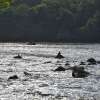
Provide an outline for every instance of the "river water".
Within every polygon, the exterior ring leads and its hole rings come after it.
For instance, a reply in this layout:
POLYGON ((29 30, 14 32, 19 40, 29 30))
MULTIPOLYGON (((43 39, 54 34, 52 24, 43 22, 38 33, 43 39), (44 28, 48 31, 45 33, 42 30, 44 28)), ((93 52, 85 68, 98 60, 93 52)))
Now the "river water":
POLYGON ((72 72, 71 70, 67 70, 63 72, 54 72, 53 70, 60 66, 67 68, 75 65, 79 66, 80 62, 82 61, 86 62, 87 59, 91 57, 95 58, 96 60, 100 61, 100 44, 56 44, 58 45, 52 44, 44 44, 30 45, 14 43, 0 43, 0 100, 100 100, 100 64, 94 65, 84 65, 86 71, 90 72, 92 74, 91 75, 85 78, 73 78, 72 76, 72 72), (60 50, 63 56, 64 54, 65 59, 55 59, 55 57, 60 50), (12 80, 8 81, 8 77, 15 75, 16 75, 20 78, 16 80, 12 80), (14 59, 13 57, 17 55, 17 54, 21 54, 23 58, 21 59, 14 59), (71 65, 69 66, 64 65, 68 62, 71 65), (24 72, 30 73, 28 74, 30 75, 25 75, 24 72))

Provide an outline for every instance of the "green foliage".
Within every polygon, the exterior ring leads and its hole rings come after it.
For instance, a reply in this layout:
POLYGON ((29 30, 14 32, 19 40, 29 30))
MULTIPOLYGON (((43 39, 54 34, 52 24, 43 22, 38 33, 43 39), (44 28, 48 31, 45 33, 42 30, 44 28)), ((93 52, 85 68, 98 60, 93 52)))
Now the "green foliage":
POLYGON ((11 1, 12 0, 0 0, 0 9, 4 9, 10 7, 11 1))
POLYGON ((21 4, 17 6, 16 5, 15 12, 17 14, 22 15, 26 15, 30 9, 31 8, 27 5, 25 4, 21 4))
MULTIPOLYGON (((76 34, 85 38, 86 38, 86 34, 91 34, 94 36, 95 33, 97 37, 100 32, 100 28, 99 30, 100 24, 100 0, 0 0, 0 21, 1 19, 2 23, 8 23, 10 19, 12 22, 11 26, 13 26, 15 21, 15 23, 19 26, 16 26, 19 33, 24 33, 26 32, 35 33, 36 37, 38 37, 38 35, 42 34, 44 40, 45 35, 48 39, 51 34, 56 37, 51 37, 55 39, 58 36, 68 36, 67 38, 70 37, 79 39, 76 34), (46 34, 49 33, 49 35, 46 34), (6 18, 6 22, 5 21, 6 18)), ((63 37, 65 38, 67 37, 63 37)))
POLYGON ((31 10, 36 13, 37 13, 42 9, 48 6, 45 5, 47 4, 41 3, 43 4, 39 4, 31 7, 31 10))

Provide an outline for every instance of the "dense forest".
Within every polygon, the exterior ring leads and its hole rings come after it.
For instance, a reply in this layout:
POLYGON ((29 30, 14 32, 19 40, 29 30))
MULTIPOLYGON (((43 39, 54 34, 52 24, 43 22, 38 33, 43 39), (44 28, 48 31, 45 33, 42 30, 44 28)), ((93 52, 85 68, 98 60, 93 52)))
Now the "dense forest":
POLYGON ((100 42, 100 0, 0 0, 0 41, 20 41, 24 42, 25 41, 30 41, 49 42, 100 42))

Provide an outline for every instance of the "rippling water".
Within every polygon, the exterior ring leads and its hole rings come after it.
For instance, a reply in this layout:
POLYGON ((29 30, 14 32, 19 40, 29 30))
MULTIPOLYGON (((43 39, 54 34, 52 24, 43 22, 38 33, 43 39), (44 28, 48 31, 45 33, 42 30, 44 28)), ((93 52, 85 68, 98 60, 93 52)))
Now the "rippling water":
POLYGON ((86 61, 88 58, 93 57, 97 60, 100 60, 100 44, 76 44, 78 45, 72 44, 63 44, 59 45, 49 44, 39 44, 31 46, 31 45, 12 43, 1 43, 0 46, 0 100, 77 100, 81 99, 88 100, 100 100, 100 65, 91 65, 85 66, 85 70, 93 74, 86 78, 79 78, 77 79, 72 77, 71 72, 70 70, 66 70, 65 72, 53 72, 52 70, 56 69, 58 66, 62 66, 66 68, 69 66, 65 66, 65 63, 68 62, 72 65, 71 66, 75 65, 79 65, 80 61, 86 61), (54 58, 58 52, 58 51, 62 51, 60 52, 66 57, 63 59, 56 59, 54 58), (8 81, 8 78, 13 75, 18 75, 19 79, 18 80, 14 80, 8 81), (13 57, 17 55, 17 54, 21 54, 23 58, 24 59, 14 59, 13 57), (23 71, 25 71, 31 74, 28 75, 24 75, 23 71))

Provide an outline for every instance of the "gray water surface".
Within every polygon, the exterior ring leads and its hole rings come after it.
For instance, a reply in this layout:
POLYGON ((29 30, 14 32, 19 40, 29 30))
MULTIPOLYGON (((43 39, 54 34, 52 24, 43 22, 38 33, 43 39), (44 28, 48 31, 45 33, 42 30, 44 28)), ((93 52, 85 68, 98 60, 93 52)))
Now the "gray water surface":
POLYGON ((72 44, 63 44, 59 45, 49 44, 39 44, 31 46, 31 45, 12 43, 1 43, 0 46, 0 100, 77 100, 81 99, 88 100, 100 100, 100 65, 95 65, 85 66, 85 70, 86 70, 92 74, 88 77, 84 78, 73 78, 70 70, 66 70, 65 72, 53 72, 52 70, 56 69, 58 66, 62 66, 66 68, 69 67, 64 65, 67 61, 72 65, 70 66, 79 65, 80 61, 86 61, 88 58, 93 57, 97 60, 100 60, 100 44, 76 44, 78 45, 72 44), (61 53, 66 57, 63 59, 56 59, 54 58, 59 51, 61 51, 61 53), (16 74, 19 78, 18 80, 14 80, 8 81, 7 79, 11 76, 16 74), (17 55, 17 54, 21 54, 23 58, 24 59, 14 59, 13 57, 17 55), (28 76, 26 76, 22 73, 25 71, 31 74, 28 76))

